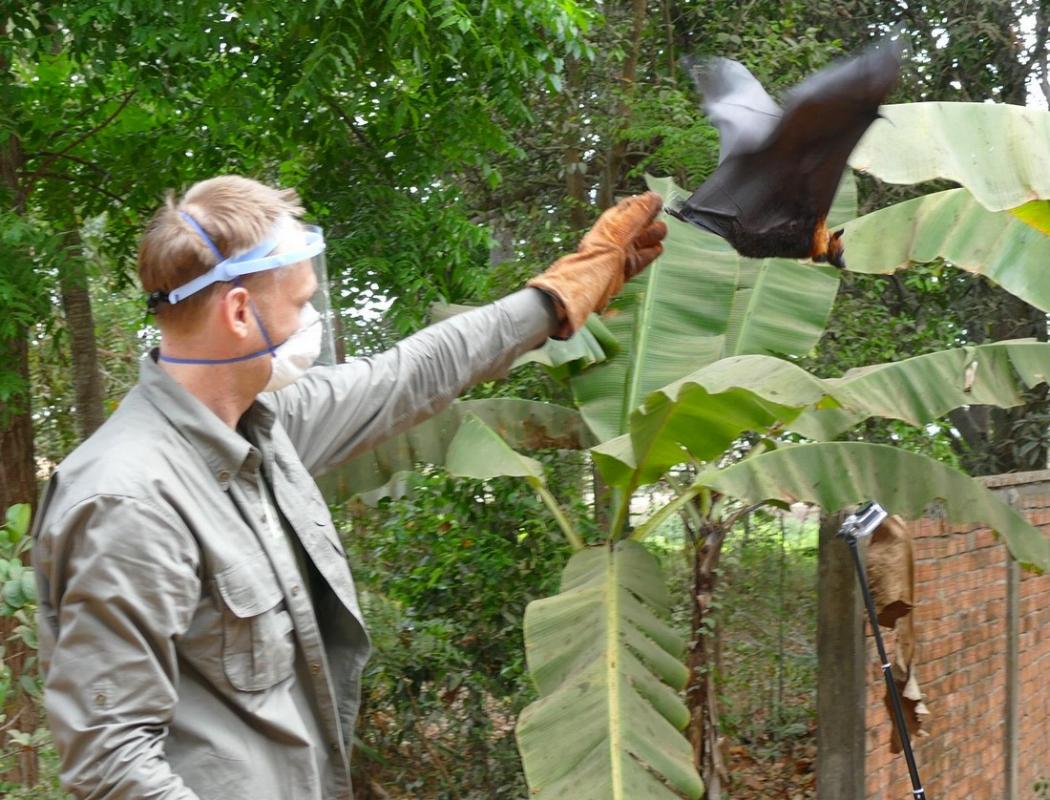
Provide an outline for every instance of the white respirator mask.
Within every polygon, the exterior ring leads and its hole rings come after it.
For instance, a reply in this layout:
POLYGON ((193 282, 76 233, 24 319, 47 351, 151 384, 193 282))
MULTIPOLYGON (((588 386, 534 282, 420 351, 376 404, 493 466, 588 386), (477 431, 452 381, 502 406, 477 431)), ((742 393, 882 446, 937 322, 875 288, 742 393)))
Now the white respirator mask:
POLYGON ((301 309, 299 318, 300 326, 291 336, 271 352, 271 376, 262 391, 267 392, 277 391, 297 381, 316 362, 322 351, 322 339, 323 329, 321 316, 310 302, 301 309))

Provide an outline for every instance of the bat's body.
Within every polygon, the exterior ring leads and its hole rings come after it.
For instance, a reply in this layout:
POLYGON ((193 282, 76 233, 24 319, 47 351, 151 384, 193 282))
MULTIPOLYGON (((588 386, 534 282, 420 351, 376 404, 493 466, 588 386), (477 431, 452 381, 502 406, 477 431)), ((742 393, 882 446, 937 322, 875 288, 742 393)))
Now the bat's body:
POLYGON ((897 79, 900 60, 900 46, 886 44, 820 71, 791 90, 782 110, 743 65, 726 59, 714 59, 700 68, 690 69, 704 99, 704 111, 719 130, 721 138, 720 164, 707 181, 671 214, 725 238, 742 256, 806 258, 844 266, 841 231, 833 233, 826 227, 826 217, 850 153, 878 113, 878 109, 897 79))

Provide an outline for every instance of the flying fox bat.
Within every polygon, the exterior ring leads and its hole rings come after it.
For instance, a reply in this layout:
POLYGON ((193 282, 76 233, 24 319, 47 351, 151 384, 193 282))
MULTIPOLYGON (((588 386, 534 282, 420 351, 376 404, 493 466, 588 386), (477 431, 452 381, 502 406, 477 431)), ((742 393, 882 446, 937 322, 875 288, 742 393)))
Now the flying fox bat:
POLYGON ((752 257, 808 258, 845 267, 841 230, 830 232, 825 221, 848 158, 861 136, 878 116, 879 107, 897 81, 902 50, 899 42, 884 42, 854 58, 830 66, 808 77, 788 93, 782 110, 749 71, 738 62, 718 57, 698 66, 686 62, 704 101, 704 111, 720 132, 720 162, 714 173, 683 203, 667 211, 674 216, 725 238, 742 255, 752 257))

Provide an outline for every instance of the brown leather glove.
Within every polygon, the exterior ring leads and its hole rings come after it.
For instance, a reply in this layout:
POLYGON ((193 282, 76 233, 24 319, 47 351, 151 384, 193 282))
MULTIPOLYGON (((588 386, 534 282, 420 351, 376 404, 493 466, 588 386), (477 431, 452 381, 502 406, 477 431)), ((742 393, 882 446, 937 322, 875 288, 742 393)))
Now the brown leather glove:
POLYGON ((529 281, 527 285, 542 290, 554 299, 561 325, 554 339, 567 339, 581 327, 590 313, 602 311, 623 286, 624 282, 640 272, 662 253, 661 241, 667 233, 666 224, 655 220, 662 207, 662 200, 655 192, 628 197, 605 211, 582 240, 576 253, 561 258, 543 273, 529 281))

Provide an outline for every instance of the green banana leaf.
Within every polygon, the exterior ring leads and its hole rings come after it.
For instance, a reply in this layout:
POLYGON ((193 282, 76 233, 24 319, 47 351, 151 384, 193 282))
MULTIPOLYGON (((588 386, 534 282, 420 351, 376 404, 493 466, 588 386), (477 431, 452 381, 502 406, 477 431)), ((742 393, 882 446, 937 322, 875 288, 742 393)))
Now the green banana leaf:
POLYGON ((851 271, 869 273, 891 273, 914 262, 925 263, 941 258, 966 271, 983 275, 1016 296, 1043 310, 1050 310, 1050 239, 1007 213, 987 211, 963 188, 928 195, 888 207, 856 219, 845 226, 847 264, 851 271))
POLYGON ((658 479, 668 468, 688 460, 710 461, 719 457, 745 432, 763 433, 781 425, 814 439, 831 439, 869 416, 898 419, 917 425, 930 422, 958 407, 975 404, 1009 407, 1022 403, 1022 391, 1044 382, 1050 374, 1050 344, 1025 339, 943 351, 895 362, 856 369, 837 379, 818 379, 790 362, 770 356, 741 356, 723 359, 650 394, 631 415, 629 433, 601 443, 591 449, 592 456, 607 483, 630 490, 658 479))
POLYGON ((911 184, 938 178, 950 179, 964 186, 985 209, 993 212, 1014 208, 1033 200, 1050 198, 1050 113, 1008 104, 926 102, 883 106, 880 110, 884 118, 871 126, 849 159, 850 166, 890 183, 911 184))
POLYGON ((841 179, 826 220, 827 227, 833 228, 857 217, 858 209, 858 195, 855 177, 852 170, 847 167, 841 179))
POLYGON ((894 362, 852 370, 841 378, 822 381, 827 390, 841 406, 808 410, 787 424, 789 428, 813 439, 832 439, 868 417, 897 419, 916 425, 928 423, 959 407, 973 405, 1015 406, 1023 402, 1021 391, 1044 382, 1050 374, 1050 344, 1028 340, 1015 340, 943 351, 894 362))
POLYGON ((890 446, 855 442, 833 442, 788 446, 749 458, 723 469, 710 468, 699 475, 695 483, 752 504, 767 501, 813 503, 830 512, 873 499, 890 511, 912 519, 920 517, 930 503, 939 500, 948 519, 955 524, 986 524, 1002 537, 1013 556, 1025 567, 1044 571, 1050 567, 1050 539, 974 479, 931 458, 890 446))
POLYGON ((670 605, 665 578, 655 557, 635 542, 623 541, 611 546, 592 547, 573 556, 564 570, 559 594, 529 604, 524 618, 527 662, 541 698, 521 713, 516 734, 532 799, 571 798, 575 800, 674 800, 700 798, 704 787, 692 764, 690 746, 680 732, 690 717, 677 693, 687 684, 688 672, 681 662, 685 645, 668 623, 670 605))
MULTIPOLYGON (((662 255, 651 267, 629 282, 604 317, 605 324, 622 349, 618 354, 572 378, 571 384, 578 408, 597 439, 604 441, 626 432, 630 414, 649 393, 722 358, 750 353, 796 355, 808 353, 822 334, 840 282, 835 270, 786 260, 761 260, 742 258, 722 239, 664 214, 669 230, 662 255)), ((668 179, 648 179, 649 186, 667 201, 687 194, 668 179)))
POLYGON ((497 432, 510 447, 525 449, 555 448, 580 449, 594 442, 577 411, 551 403, 505 398, 459 401, 437 415, 322 476, 317 482, 327 501, 335 505, 361 494, 368 503, 387 496, 399 496, 403 491, 403 477, 420 463, 445 465, 449 448, 467 415, 475 415, 497 432))
POLYGON ((790 362, 770 356, 750 355, 722 359, 648 395, 643 402, 631 415, 629 433, 597 445, 590 452, 607 483, 631 489, 657 480, 667 469, 692 457, 701 461, 713 460, 728 449, 734 440, 747 431, 764 431, 774 425, 792 420, 807 407, 824 401, 828 393, 824 383, 790 362))
POLYGON ((467 414, 448 448, 445 465, 450 474, 461 477, 480 479, 489 479, 501 476, 514 476, 544 481, 545 474, 541 463, 517 452, 497 433, 475 414, 467 414))

